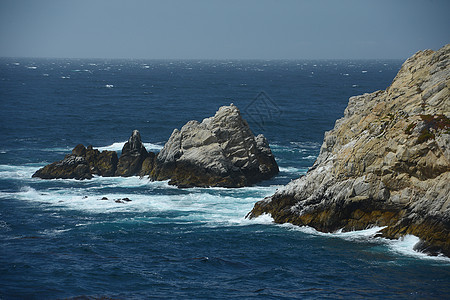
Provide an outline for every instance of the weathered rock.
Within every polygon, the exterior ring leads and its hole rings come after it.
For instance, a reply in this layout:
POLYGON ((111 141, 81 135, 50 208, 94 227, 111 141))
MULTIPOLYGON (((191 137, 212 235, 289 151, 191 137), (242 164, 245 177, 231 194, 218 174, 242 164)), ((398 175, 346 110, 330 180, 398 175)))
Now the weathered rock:
POLYGON ((450 44, 435 52, 428 50, 419 52, 407 60, 388 89, 350 98, 343 118, 337 120, 334 129, 326 133, 319 157, 306 176, 293 181, 268 198, 256 203, 248 217, 255 217, 269 212, 277 223, 289 222, 294 224, 311 226, 321 231, 330 232, 342 229, 346 231, 364 229, 371 226, 387 226, 379 232, 383 237, 396 238, 412 233, 421 239, 418 249, 434 254, 440 252, 450 257, 450 91, 450 44))
MULTIPOLYGON (((44 179, 79 179, 79 180, 92 178, 88 162, 86 161, 85 157, 76 155, 81 153, 82 150, 79 144, 74 150, 72 154, 68 154, 63 160, 50 164, 40 169, 34 173, 32 177, 38 177, 44 179)), ((81 145, 85 152, 86 149, 81 145)))
POLYGON ((213 117, 207 118, 200 123, 196 121, 190 121, 183 126, 181 130, 175 129, 168 141, 156 158, 150 177, 155 180, 163 180, 170 179, 169 183, 181 187, 190 187, 195 186, 206 187, 210 186, 233 187, 241 187, 251 185, 259 181, 271 178, 279 171, 273 155, 265 138, 261 135, 255 138, 247 123, 242 117, 237 107, 232 104, 220 108, 213 117))
POLYGON ((114 151, 104 151, 100 152, 99 150, 91 148, 93 146, 87 146, 85 157, 89 164, 92 175, 93 174, 106 177, 110 177, 114 176, 117 168, 118 160, 117 153, 114 151))
MULTIPOLYGON (((150 156, 142 143, 140 134, 138 130, 134 130, 128 141, 127 141, 123 147, 121 156, 120 156, 115 174, 117 176, 121 176, 126 177, 140 174, 142 168, 143 162, 150 156)), ((146 163, 146 168, 143 173, 144 176, 146 172, 149 173, 148 169, 152 167, 152 163, 151 158, 146 163)))
POLYGON ((117 153, 113 151, 106 151, 100 152, 90 146, 86 149, 81 143, 73 149, 71 154, 69 154, 61 161, 55 162, 40 169, 32 176, 44 179, 54 179, 58 178, 65 179, 91 179, 93 175, 108 176, 113 176, 117 167, 118 158, 117 157, 117 153))

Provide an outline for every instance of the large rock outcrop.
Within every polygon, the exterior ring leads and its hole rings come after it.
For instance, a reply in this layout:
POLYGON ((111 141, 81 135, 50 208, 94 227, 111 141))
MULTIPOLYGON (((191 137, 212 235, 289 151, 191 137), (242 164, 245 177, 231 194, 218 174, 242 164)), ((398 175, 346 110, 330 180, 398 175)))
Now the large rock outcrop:
POLYGON ((179 130, 175 129, 168 141, 156 158, 154 167, 151 173, 151 178, 155 180, 165 180, 170 179, 169 183, 181 187, 190 187, 194 186, 205 187, 209 186, 232 187, 241 187, 251 185, 259 181, 271 178, 279 171, 273 155, 263 135, 254 136, 247 123, 242 117, 237 107, 232 104, 220 108, 213 117, 204 119, 201 123, 197 121, 190 121, 179 130))
POLYGON ((334 129, 326 133, 320 153, 314 165, 305 176, 291 182, 271 196, 256 203, 248 217, 255 217, 269 212, 277 223, 289 222, 298 225, 307 225, 324 232, 359 230, 372 226, 382 226, 381 236, 395 239, 410 233, 422 239, 417 249, 433 254, 442 253, 450 257, 450 67, 450 44, 435 52, 428 50, 418 52, 404 63, 390 87, 385 90, 350 98, 343 118, 337 120, 334 129))

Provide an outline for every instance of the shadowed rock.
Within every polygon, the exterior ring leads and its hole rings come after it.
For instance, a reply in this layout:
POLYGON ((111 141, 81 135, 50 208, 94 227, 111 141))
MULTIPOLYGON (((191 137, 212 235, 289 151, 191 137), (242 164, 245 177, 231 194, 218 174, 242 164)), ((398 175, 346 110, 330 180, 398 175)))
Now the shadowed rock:
POLYGON ((32 177, 36 177, 44 179, 55 179, 59 178, 64 179, 91 179, 93 175, 106 176, 104 177, 113 176, 117 167, 118 158, 117 157, 117 153, 113 151, 106 151, 100 152, 96 149, 93 149, 91 145, 86 149, 81 143, 73 149, 71 154, 68 154, 63 160, 48 165, 35 172, 32 177))
POLYGON ((128 141, 127 141, 123 147, 121 156, 120 156, 115 174, 117 176, 122 176, 124 177, 136 175, 144 175, 149 174, 153 165, 154 153, 149 154, 142 143, 140 134, 138 130, 134 130, 128 141), (143 162, 146 161, 144 170, 142 170, 143 162))

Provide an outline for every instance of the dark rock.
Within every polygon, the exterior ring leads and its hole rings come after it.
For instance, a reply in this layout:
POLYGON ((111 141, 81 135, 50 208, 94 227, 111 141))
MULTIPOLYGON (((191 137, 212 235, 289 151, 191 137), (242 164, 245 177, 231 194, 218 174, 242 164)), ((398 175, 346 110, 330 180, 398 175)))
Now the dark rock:
POLYGON ((99 200, 110 200, 106 197, 103 197, 99 200))
MULTIPOLYGON (((34 173, 32 177, 36 177, 44 179, 80 179, 78 180, 87 179, 91 179, 92 175, 90 171, 89 165, 85 158, 81 156, 77 156, 76 154, 68 154, 62 161, 55 162, 40 169, 34 173)), ((77 151, 82 149, 78 147, 77 151)))
POLYGON ((91 173, 97 175, 106 177, 110 177, 114 176, 117 168, 118 160, 117 153, 114 151, 105 151, 99 152, 99 150, 91 148, 93 146, 88 146, 85 153, 86 160, 88 161, 91 171, 91 173))
MULTIPOLYGON (((125 177, 137 175, 141 173, 143 163, 149 155, 143 144, 141 140, 140 134, 138 130, 134 130, 131 136, 122 149, 122 153, 118 161, 117 169, 115 173, 116 176, 121 176, 125 177)), ((146 161, 146 167, 147 169, 154 164, 150 161, 146 161)), ((149 172, 149 170, 145 170, 144 173, 149 172)))
POLYGON ((96 149, 93 149, 91 145, 86 149, 81 143, 73 149, 71 154, 69 154, 61 161, 56 162, 46 166, 33 174, 33 177, 38 177, 44 179, 54 179, 58 178, 65 179, 91 179, 93 175, 106 176, 113 176, 117 167, 118 158, 117 157, 117 153, 113 151, 106 151, 100 152, 96 149))

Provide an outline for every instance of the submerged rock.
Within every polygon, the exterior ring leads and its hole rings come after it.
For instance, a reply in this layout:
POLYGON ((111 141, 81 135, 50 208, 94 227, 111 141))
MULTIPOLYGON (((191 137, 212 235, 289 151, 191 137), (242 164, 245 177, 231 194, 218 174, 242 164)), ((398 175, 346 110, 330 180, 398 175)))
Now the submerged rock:
POLYGON ((319 156, 307 175, 291 182, 271 196, 256 203, 248 217, 252 218, 269 212, 277 223, 289 222, 298 225, 306 225, 325 232, 359 230, 374 226, 387 226, 379 232, 381 236, 396 239, 407 234, 417 235, 422 241, 415 247, 432 254, 442 253, 450 257, 450 67, 450 44, 435 52, 429 50, 418 52, 404 63, 390 87, 385 90, 350 98, 343 118, 337 120, 333 130, 326 132, 319 156))
POLYGON ((264 135, 254 136, 247 123, 242 117, 237 107, 232 104, 220 108, 213 117, 204 119, 201 123, 197 121, 190 121, 179 130, 175 129, 164 147, 156 158, 150 177, 155 180, 165 180, 170 179, 169 183, 181 187, 191 187, 195 186, 206 187, 210 186, 231 187, 241 187, 251 185, 262 180, 269 179, 279 172, 277 164, 264 135))

